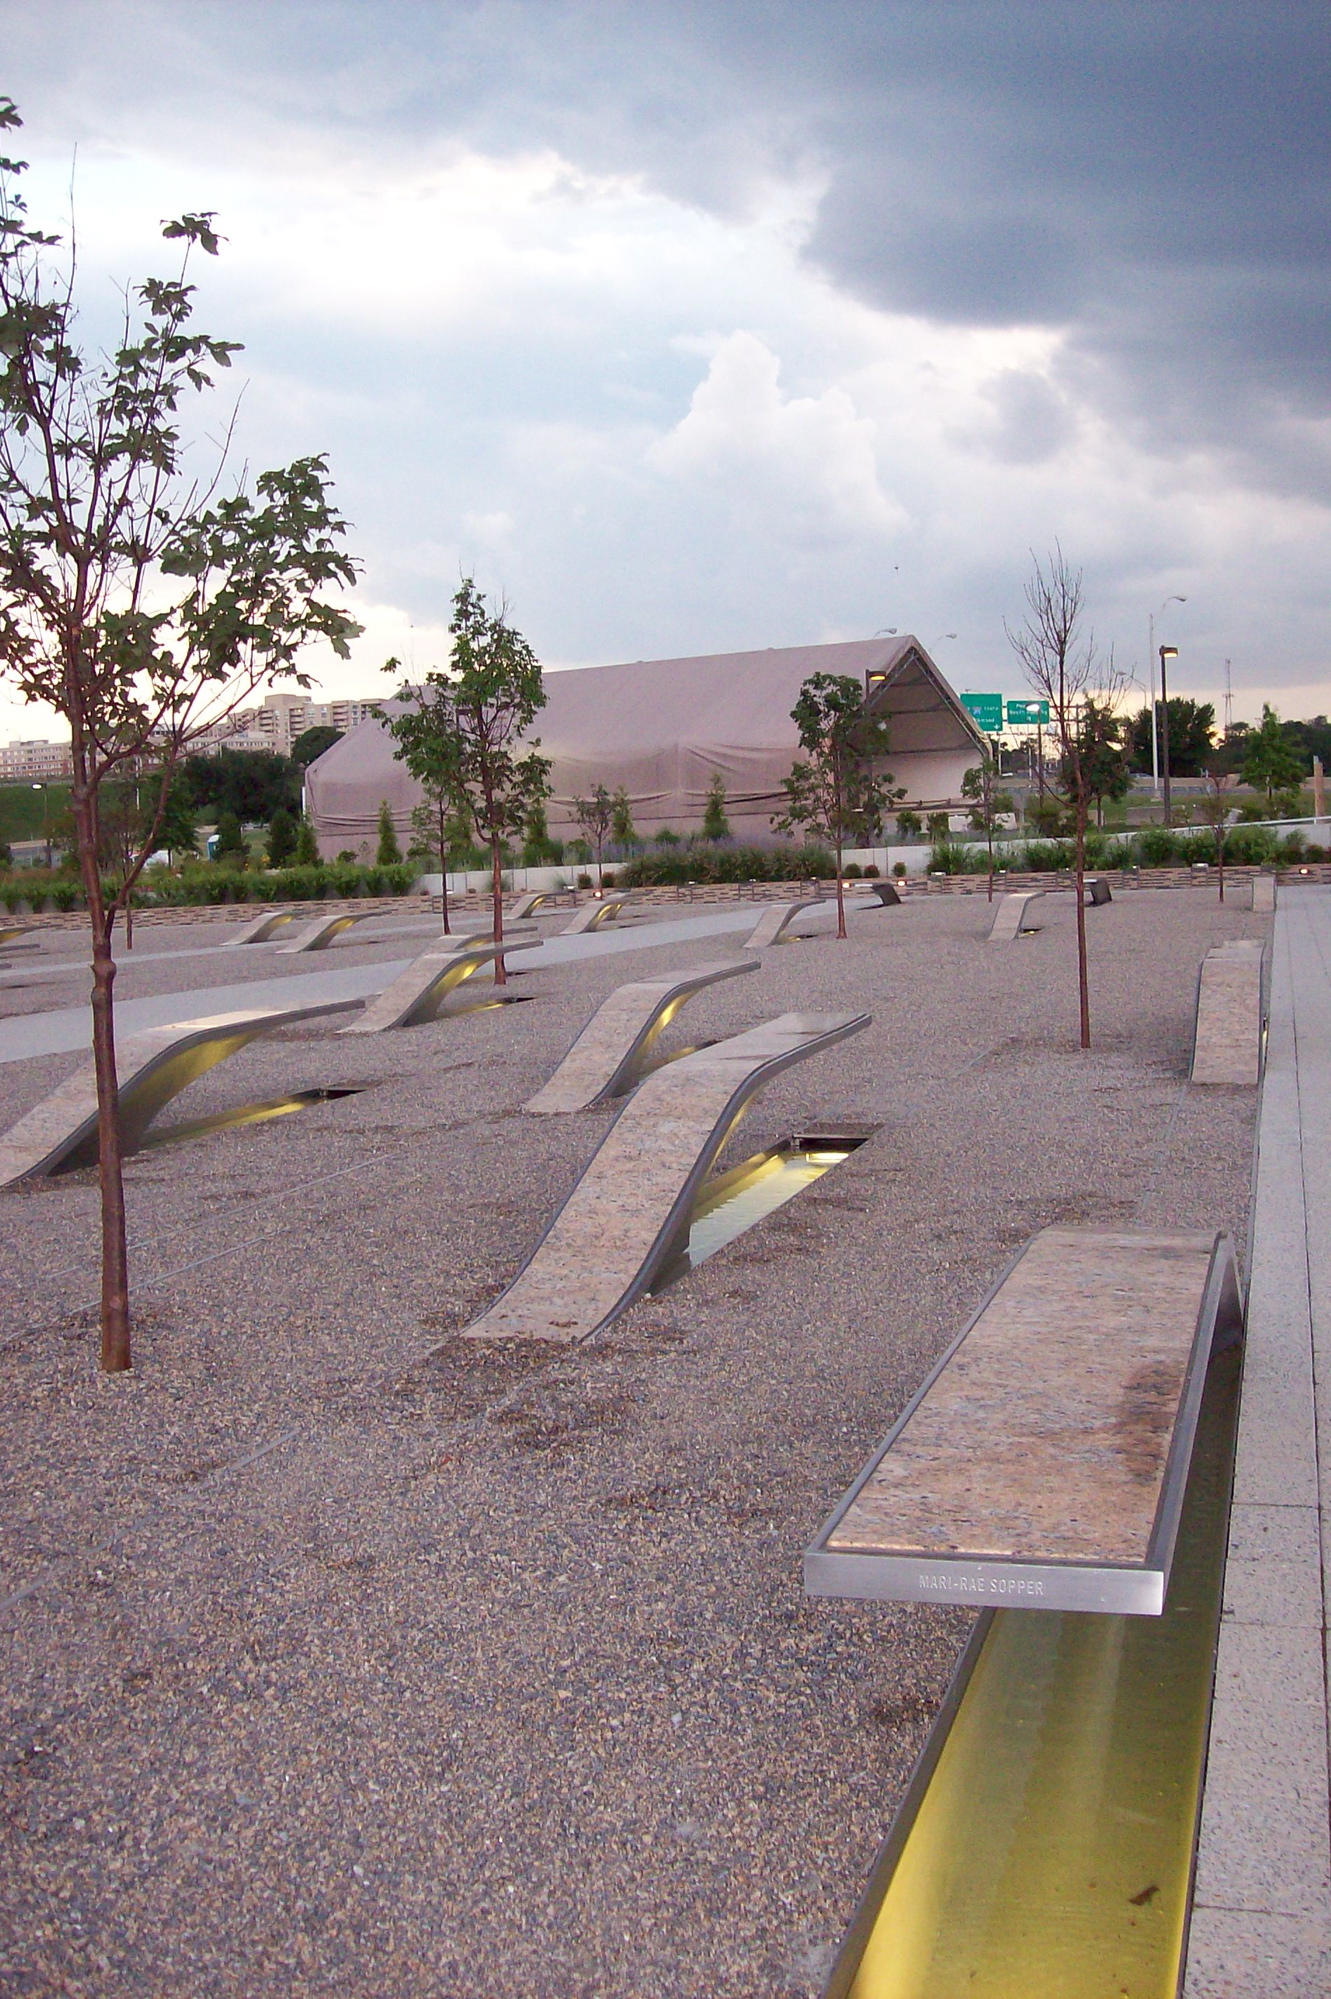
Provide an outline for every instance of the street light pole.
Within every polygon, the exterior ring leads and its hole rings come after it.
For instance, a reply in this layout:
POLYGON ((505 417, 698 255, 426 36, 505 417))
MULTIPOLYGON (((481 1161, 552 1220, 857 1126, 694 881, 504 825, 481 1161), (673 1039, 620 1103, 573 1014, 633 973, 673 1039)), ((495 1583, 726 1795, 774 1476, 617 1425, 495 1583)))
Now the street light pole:
POLYGON ((1161 617, 1169 604, 1175 602, 1186 603, 1186 596, 1175 594, 1167 598, 1157 611, 1151 614, 1148 621, 1148 671, 1150 682, 1149 692, 1151 725, 1152 797, 1159 798, 1161 794, 1158 737, 1158 721, 1155 686, 1155 669, 1156 651, 1154 637, 1154 626, 1157 617, 1161 617))
POLYGON ((1161 719, 1163 762, 1163 822, 1166 827, 1171 826, 1170 759, 1169 726, 1166 669, 1166 659, 1178 657, 1177 647, 1161 645, 1158 650, 1160 666, 1161 696, 1161 719))

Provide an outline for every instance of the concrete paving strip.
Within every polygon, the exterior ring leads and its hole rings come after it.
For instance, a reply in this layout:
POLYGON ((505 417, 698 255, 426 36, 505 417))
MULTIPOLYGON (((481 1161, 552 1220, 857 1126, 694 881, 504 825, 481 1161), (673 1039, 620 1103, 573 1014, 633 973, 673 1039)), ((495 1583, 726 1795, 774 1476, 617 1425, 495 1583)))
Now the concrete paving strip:
MULTIPOLYGON (((127 1032, 248 1006, 275 1006, 368 997, 379 992, 412 961, 395 959, 309 973, 240 980, 219 987, 120 1001, 115 1012, 120 1031, 127 1032)), ((709 936, 746 932, 753 926, 753 904, 744 903, 692 917, 580 937, 548 939, 541 951, 525 954, 521 969, 524 975, 551 965, 684 943, 709 936)), ((0 1020, 0 1064, 85 1049, 91 1041, 91 1010, 83 1006, 0 1020)), ((261 947, 255 947, 257 969, 272 962, 261 947)), ((229 955, 226 969, 241 969, 229 955)))

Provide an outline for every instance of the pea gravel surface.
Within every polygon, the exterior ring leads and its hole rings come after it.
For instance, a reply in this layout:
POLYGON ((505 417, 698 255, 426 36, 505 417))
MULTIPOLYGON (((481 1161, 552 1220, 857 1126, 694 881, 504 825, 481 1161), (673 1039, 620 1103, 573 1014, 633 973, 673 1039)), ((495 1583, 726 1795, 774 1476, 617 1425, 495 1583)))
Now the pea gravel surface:
MULTIPOLYGON (((615 984, 739 948, 712 938, 548 968, 512 982, 523 1003, 476 1007, 401 1034, 338 1040, 335 1019, 255 1043, 195 1083, 163 1115, 176 1127, 302 1088, 353 1089, 307 1110, 150 1148, 127 1163, 137 1364, 111 1379, 96 1370, 97 1185, 84 1173, 3 1195, 4 1687, 0 1989, 18 1995, 526 1995, 724 1998, 818 1993, 971 1623, 962 1610, 805 1601, 799 1562, 819 1523, 1021 1240, 1059 1220, 1246 1229, 1255 1092, 1187 1086, 1196 968, 1212 942, 1267 933, 1266 921, 1188 893, 1137 891, 1090 915, 1095 1048, 1076 1047, 1072 907, 1052 899, 1039 935, 991 948, 982 898, 930 899, 856 918, 852 934, 773 948, 758 973, 705 991, 670 1028, 675 1049, 793 1010, 870 1010, 871 1030, 778 1078, 731 1141, 729 1163, 817 1118, 876 1125, 870 1141, 793 1202, 587 1345, 561 1350, 463 1341, 457 1334, 517 1271, 610 1125, 612 1112, 532 1119, 519 1110, 615 984)), ((72 1065, 53 1055, 0 1068, 0 1116, 17 1117, 72 1065)))

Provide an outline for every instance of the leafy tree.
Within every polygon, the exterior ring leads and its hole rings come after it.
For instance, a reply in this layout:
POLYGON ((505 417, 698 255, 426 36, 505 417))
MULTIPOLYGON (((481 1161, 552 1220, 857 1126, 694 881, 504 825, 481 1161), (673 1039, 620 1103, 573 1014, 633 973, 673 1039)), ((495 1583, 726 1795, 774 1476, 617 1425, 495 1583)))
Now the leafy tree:
POLYGON ((933 844, 946 843, 950 840, 950 814, 945 811, 935 811, 926 816, 926 829, 928 837, 933 844))
MULTIPOLYGON (((157 827, 157 840, 160 847, 165 848, 173 862, 197 852, 197 817, 188 785, 178 768, 169 778, 165 803, 157 827)), ((153 796, 158 788, 155 776, 149 782, 149 796, 153 796)))
POLYGON ((299 734, 291 745, 290 762, 301 773, 336 743, 342 739, 343 733, 330 725, 314 725, 299 734))
MULTIPOLYGON (((535 807, 548 795, 549 760, 536 754, 539 744, 521 745, 545 699, 540 665, 530 645, 508 621, 504 606, 492 612, 472 578, 465 578, 455 596, 450 627, 453 643, 448 669, 427 673, 421 686, 403 690, 401 699, 412 704, 387 722, 409 770, 454 808, 451 821, 440 824, 441 844, 449 847, 463 823, 489 850, 494 939, 503 939, 502 872, 506 837, 521 833, 535 807)), ((502 954, 495 958, 495 983, 507 983, 502 954)))
POLYGON ((396 831, 392 812, 387 800, 382 800, 378 816, 378 836, 376 862, 379 866, 393 865, 401 862, 402 854, 396 831))
MULTIPOLYGON (((54 236, 30 225, 21 190, 22 162, 0 161, 0 664, 23 699, 52 706, 70 726, 78 861, 92 935, 92 1006, 102 1224, 101 1366, 117 1372, 131 1363, 129 1291, 114 1030, 114 927, 156 842, 172 773, 193 740, 279 676, 307 685, 296 664, 304 646, 321 637, 346 656, 354 623, 320 592, 353 584, 356 569, 340 544, 345 525, 331 508, 324 459, 302 459, 222 497, 185 465, 178 411, 188 395, 206 392, 238 347, 193 330, 194 287, 185 281, 191 253, 218 254, 211 214, 188 214, 164 224, 163 235, 183 245, 183 261, 172 279, 149 278, 127 295, 117 340, 108 355, 84 355, 76 345, 75 265, 54 236), (99 865, 101 789, 150 755, 160 772, 156 808, 128 864, 107 890, 99 865)), ((22 123, 12 101, 0 98, 0 130, 22 123)))
POLYGON ((317 840, 312 823, 303 814, 296 824, 296 841, 294 859, 298 866, 318 865, 321 858, 317 840))
POLYGON ((923 820, 920 814, 911 808, 897 809, 895 816, 895 824, 898 837, 908 841, 919 840, 924 830, 923 820))
POLYGON ((1275 816, 1275 795, 1297 787, 1304 773, 1301 757, 1287 740, 1276 710, 1264 702, 1261 723, 1257 729, 1249 731, 1244 744, 1242 774, 1244 782, 1267 795, 1268 816, 1275 816))
POLYGON ((1045 567, 1036 557, 1024 592, 1028 611, 1018 629, 1005 625, 1008 637, 1035 697, 1048 701, 1062 779, 1070 795, 1073 818, 1080 1046, 1090 1048, 1091 1037, 1085 906, 1086 839, 1091 795, 1088 761, 1095 739, 1085 733, 1086 703, 1098 690, 1099 704, 1112 712, 1121 696, 1124 684, 1111 659, 1100 662, 1093 634, 1083 632, 1084 597, 1081 571, 1072 572, 1057 541, 1045 567))
POLYGON ((588 838, 589 846, 594 850, 597 867, 598 891, 603 887, 603 850, 614 821, 614 802, 604 783, 598 783, 588 798, 577 798, 573 801, 575 816, 588 838))
POLYGON ((255 824, 270 822, 274 812, 282 807, 293 812, 300 811, 300 775, 291 761, 274 752, 222 748, 212 753, 187 755, 180 769, 189 796, 198 810, 214 814, 229 809, 244 823, 255 824))
MULTIPOLYGON (((1103 801, 1123 799, 1131 788, 1131 777, 1122 743, 1124 725, 1107 704, 1100 703, 1088 692, 1081 705, 1077 722, 1087 792, 1096 805, 1097 824, 1103 826, 1103 801)), ((1065 790, 1072 791, 1068 773, 1060 772, 1065 790)), ((1171 762, 1174 760, 1171 733, 1171 762)))
MULTIPOLYGON (((1171 696, 1167 702, 1170 776, 1197 776, 1210 760, 1215 730, 1215 709, 1212 703, 1200 703, 1189 698, 1171 696)), ((1142 708, 1129 725, 1127 755, 1132 770, 1148 773, 1152 768, 1151 711, 1149 706, 1142 708)), ((1157 701, 1157 745, 1163 746, 1165 705, 1157 701)))
POLYGON ((714 772, 709 787, 701 829, 702 837, 713 842, 731 838, 731 830, 726 811, 726 790, 720 770, 714 772))
POLYGON ((806 834, 827 839, 835 851, 839 939, 846 938, 842 854, 846 844, 869 845, 881 827, 884 813, 904 795, 904 789, 890 790, 891 773, 872 767, 888 753, 889 735, 886 720, 866 707, 862 682, 852 676, 817 673, 804 680, 792 713, 805 759, 796 761, 782 785, 787 797, 786 810, 771 822, 780 831, 804 830, 806 834))
POLYGON ((621 784, 616 789, 612 797, 611 840, 625 850, 636 845, 637 835, 632 816, 631 803, 626 785, 621 784))
POLYGON ((553 840, 549 834, 548 819, 545 804, 541 799, 533 808, 526 821, 522 860, 526 866, 558 865, 563 855, 562 843, 553 840))
MULTIPOLYGON (((376 708, 376 716, 385 723, 397 746, 394 753, 420 785, 425 798, 422 809, 433 819, 433 835, 441 871, 442 930, 447 935, 451 929, 447 875, 451 849, 457 844, 456 829, 450 830, 450 821, 461 811, 465 824, 464 845, 470 846, 470 820, 466 810, 461 774, 460 743, 449 681, 434 673, 417 689, 404 685, 398 693, 398 712, 391 716, 376 708)), ((392 674, 400 671, 401 661, 390 657, 383 670, 392 674)))
POLYGON ((232 811, 225 811, 219 816, 214 847, 214 859, 219 864, 244 867, 248 859, 248 848, 239 819, 232 811))
POLYGON ((996 786, 999 769, 996 757, 986 751, 979 764, 966 771, 962 781, 962 796, 973 801, 969 814, 972 829, 985 834, 988 859, 988 899, 992 901, 993 891, 994 861, 993 843, 995 831, 1004 817, 1012 814, 1015 808, 1011 793, 996 786))
POLYGON ((287 865, 294 856, 296 847, 296 829, 292 817, 285 807, 279 807, 270 821, 267 855, 268 867, 275 869, 287 865))
POLYGON ((681 836, 673 829, 667 826, 659 828, 655 836, 655 843, 660 847, 672 848, 681 845, 681 836))

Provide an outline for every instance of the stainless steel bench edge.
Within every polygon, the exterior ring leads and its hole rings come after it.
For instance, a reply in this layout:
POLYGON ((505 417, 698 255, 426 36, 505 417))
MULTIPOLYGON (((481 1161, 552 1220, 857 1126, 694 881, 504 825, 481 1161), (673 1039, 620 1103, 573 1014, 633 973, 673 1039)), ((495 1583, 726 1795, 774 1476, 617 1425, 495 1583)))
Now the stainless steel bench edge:
POLYGON ((685 972, 663 998, 659 1007, 639 1031, 607 1082, 589 1102, 586 1108, 601 1108, 627 1094, 641 1077, 641 1063, 661 1033, 688 1001, 711 985, 733 976, 762 969, 762 960, 756 959, 737 960, 721 969, 714 966, 707 968, 706 976, 695 979, 685 972), (673 1005, 674 1012, 665 1012, 673 1005))
MULTIPOLYGON (((347 999, 294 1009, 247 1031, 243 1021, 228 1029, 215 1026, 201 1027, 164 1047, 138 1071, 120 1099, 120 1117, 123 1155, 128 1156, 140 1148, 143 1135, 164 1106, 190 1082, 251 1041, 303 1020, 349 1010, 362 1004, 359 999, 347 999), (161 1076, 162 1070, 210 1042, 235 1041, 237 1045, 163 1094, 146 1090, 146 1086, 161 1076), (143 1116, 135 1100, 143 1097, 148 1108, 143 1116), (129 1101, 130 1117, 126 1118, 126 1097, 129 1101)), ((97 1136, 98 1116, 96 1109, 66 1138, 57 1142, 45 1156, 22 1175, 23 1181, 47 1176, 97 1136)), ((193 1023, 183 1022, 181 1028, 188 1031, 193 1023)))
POLYGON ((1048 1562, 924 1551, 884 1553, 830 1551, 828 1541, 909 1421, 1035 1240, 1033 1235, 1012 1257, 960 1333, 947 1348, 823 1524, 803 1559, 804 1588, 807 1595, 890 1601, 909 1601, 1158 1615, 1163 1608, 1210 1355, 1242 1338, 1243 1306, 1232 1239, 1216 1231, 1145 1565, 1139 1567, 1082 1561, 1048 1562), (920 1570, 965 1572, 955 1587, 923 1588, 918 1585, 920 1570), (972 1584, 991 1577, 998 1586, 991 1592, 972 1584), (1024 1593, 1014 1585, 1041 1583, 1039 1592, 1024 1593))
MULTIPOLYGON (((701 1185, 734 1126, 754 1095, 786 1068, 869 1027, 873 1015, 861 1014, 793 1049, 771 1058, 749 1074, 732 1092, 649 1249, 636 1277, 602 1318, 567 1344, 581 1344, 596 1336, 650 1289, 652 1281, 668 1260, 690 1215, 701 1185)), ((516 1287, 553 1232, 567 1203, 593 1168, 601 1150, 615 1128, 613 1123, 508 1286, 486 1308, 486 1314, 498 1308, 516 1287)), ((622 1103, 621 1112, 636 1099, 627 1097, 622 1103)))

